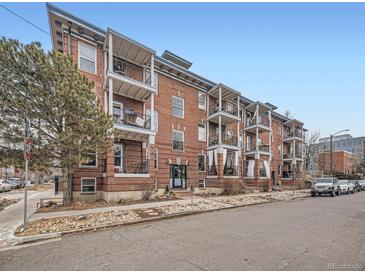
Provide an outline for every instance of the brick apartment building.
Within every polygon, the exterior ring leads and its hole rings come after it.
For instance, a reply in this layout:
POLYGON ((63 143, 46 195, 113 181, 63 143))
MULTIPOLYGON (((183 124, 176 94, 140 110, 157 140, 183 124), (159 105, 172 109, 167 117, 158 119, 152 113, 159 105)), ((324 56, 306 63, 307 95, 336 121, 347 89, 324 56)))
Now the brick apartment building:
MULTIPOLYGON (((355 172, 357 164, 357 160, 356 156, 352 153, 344 150, 338 151, 333 151, 332 156, 332 165, 333 173, 339 172, 346 174, 351 174, 355 172)), ((318 153, 318 170, 319 174, 328 175, 330 174, 331 161, 330 158, 330 151, 327 151, 318 153)))
POLYGON ((95 83, 94 91, 99 104, 114 117, 116 130, 115 144, 104 160, 99 155, 90 155, 91 161, 80 164, 73 177, 73 191, 75 199, 87 199, 91 200, 100 198, 117 201, 121 198, 140 199, 147 188, 154 189, 156 195, 162 195, 167 188, 175 190, 188 190, 193 186, 195 192, 221 193, 226 183, 254 188, 270 188, 274 183, 289 187, 302 184, 303 157, 305 129, 302 122, 288 118, 276 112, 276 107, 269 103, 256 102, 242 96, 240 92, 223 84, 217 84, 190 71, 192 63, 168 51, 164 52, 162 56, 157 56, 154 50, 111 29, 103 30, 52 5, 47 4, 53 46, 54 50, 67 54, 78 64, 80 72, 95 83))

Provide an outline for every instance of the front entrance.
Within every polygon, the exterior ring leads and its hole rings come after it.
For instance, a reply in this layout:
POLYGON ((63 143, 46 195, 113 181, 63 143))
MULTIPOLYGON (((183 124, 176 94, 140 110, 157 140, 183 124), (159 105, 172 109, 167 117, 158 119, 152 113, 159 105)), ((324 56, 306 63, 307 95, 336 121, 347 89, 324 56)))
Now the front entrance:
POLYGON ((170 179, 172 184, 172 188, 185 188, 186 186, 186 166, 184 165, 171 165, 170 168, 170 179))

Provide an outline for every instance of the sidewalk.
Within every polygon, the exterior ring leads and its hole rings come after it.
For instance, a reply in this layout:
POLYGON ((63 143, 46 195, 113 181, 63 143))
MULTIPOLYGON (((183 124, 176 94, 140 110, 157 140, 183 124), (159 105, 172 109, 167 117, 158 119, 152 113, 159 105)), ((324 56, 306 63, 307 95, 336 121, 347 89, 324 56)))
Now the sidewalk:
MULTIPOLYGON (((113 211, 130 210, 154 208, 158 208, 163 206, 180 205, 185 205, 191 203, 191 197, 184 197, 180 200, 174 200, 166 201, 135 204, 130 205, 126 205, 103 207, 79 210, 74 210, 51 212, 41 213, 37 213, 33 214, 29 221, 33 221, 42 219, 57 218, 55 217, 75 216, 85 214, 108 212, 113 211)), ((204 201, 209 203, 214 202, 219 204, 223 207, 227 207, 231 206, 240 205, 242 201, 246 201, 246 204, 251 204, 251 203, 259 200, 263 201, 271 198, 274 200, 288 200, 293 193, 290 189, 289 191, 273 192, 264 192, 244 194, 234 195, 218 196, 204 197, 198 196, 194 196, 193 201, 198 202, 204 201)), ((310 193, 306 190, 298 190, 297 193, 298 197, 304 196, 310 193)))
MULTIPOLYGON (((31 242, 59 237, 66 234, 100 229, 105 228, 138 223, 169 218, 226 209, 272 202, 277 201, 287 201, 311 196, 309 190, 299 190, 295 195, 293 191, 271 192, 221 196, 210 196, 206 197, 196 196, 195 195, 192 202, 190 197, 180 200, 165 201, 145 203, 129 205, 113 206, 104 207, 80 210, 72 210, 42 213, 34 213, 31 217, 25 230, 12 235, 12 244, 31 242)), ((10 231, 14 233, 19 222, 10 231)))
MULTIPOLYGON (((9 244, 17 227, 21 225, 23 221, 24 195, 24 191, 18 191, 13 193, 9 192, 8 196, 16 197, 22 200, 21 201, 1 211, 0 212, 0 248, 9 244)), ((28 194, 27 214, 28 218, 33 215, 36 211, 36 205, 41 198, 51 197, 55 197, 53 189, 50 189, 39 192, 31 191, 28 194)))

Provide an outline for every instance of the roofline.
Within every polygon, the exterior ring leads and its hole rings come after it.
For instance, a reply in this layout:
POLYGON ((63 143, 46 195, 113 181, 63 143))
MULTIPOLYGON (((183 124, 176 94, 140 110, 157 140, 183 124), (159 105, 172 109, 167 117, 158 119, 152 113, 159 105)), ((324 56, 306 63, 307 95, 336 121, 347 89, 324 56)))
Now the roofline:
POLYGON ((48 13, 52 13, 61 17, 69 21, 72 21, 97 33, 100 35, 105 37, 106 31, 82 19, 67 12, 62 9, 61 9, 54 5, 47 2, 46 5, 48 12, 48 13))
POLYGON ((117 36, 118 36, 123 39, 128 40, 128 41, 141 47, 153 54, 155 55, 156 53, 156 51, 150 48, 139 42, 135 41, 135 40, 124 35, 110 28, 107 28, 107 33, 111 33, 117 36))
POLYGON ((172 56, 177 59, 178 59, 182 62, 188 65, 189 67, 192 66, 193 63, 175 54, 168 50, 165 50, 161 57, 164 58, 164 55, 167 54, 172 56))
POLYGON ((154 60, 160 62, 177 70, 181 72, 189 75, 200 80, 201 81, 210 86, 214 86, 217 84, 195 73, 188 70, 173 63, 161 57, 156 55, 154 60))
POLYGON ((236 94, 241 96, 241 92, 238 91, 225 85, 225 84, 220 83, 216 85, 211 88, 208 92, 210 92, 215 89, 221 87, 226 89, 236 94))

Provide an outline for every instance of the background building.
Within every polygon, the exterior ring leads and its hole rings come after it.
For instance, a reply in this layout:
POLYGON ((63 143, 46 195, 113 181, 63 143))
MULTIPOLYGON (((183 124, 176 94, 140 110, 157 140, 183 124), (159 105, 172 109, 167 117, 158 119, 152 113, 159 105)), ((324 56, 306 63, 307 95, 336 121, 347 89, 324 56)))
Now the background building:
MULTIPOLYGON (((339 173, 348 174, 354 174, 357 164, 356 157, 353 153, 346 151, 342 150, 340 151, 333 151, 332 158, 333 174, 339 173)), ((325 151, 327 152, 322 152, 318 154, 318 172, 323 175, 330 175, 331 173, 330 167, 331 165, 330 155, 330 151, 325 151)))

